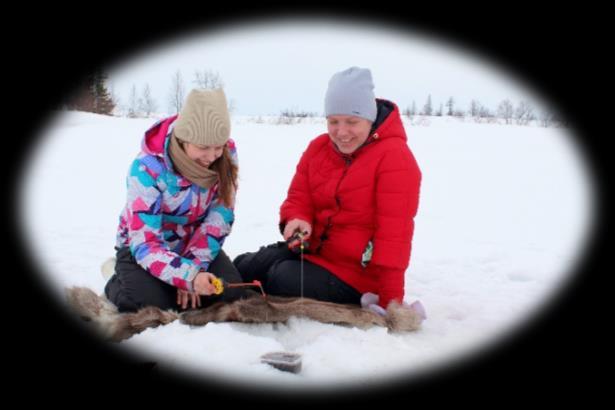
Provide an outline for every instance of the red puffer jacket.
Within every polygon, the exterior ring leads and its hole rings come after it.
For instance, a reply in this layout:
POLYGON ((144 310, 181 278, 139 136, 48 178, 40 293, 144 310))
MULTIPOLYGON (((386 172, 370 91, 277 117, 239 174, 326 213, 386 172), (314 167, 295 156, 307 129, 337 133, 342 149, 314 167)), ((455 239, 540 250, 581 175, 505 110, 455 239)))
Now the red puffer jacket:
POLYGON ((409 264, 415 217, 418 206, 421 172, 407 144, 407 139, 397 106, 390 101, 378 100, 379 115, 375 123, 376 128, 364 145, 350 155, 341 154, 331 141, 328 134, 321 135, 311 142, 301 158, 280 212, 280 224, 282 230, 287 221, 297 218, 311 222, 313 230, 306 259, 328 270, 361 293, 372 292, 380 296, 379 304, 386 308, 391 300, 403 301, 404 294, 404 275, 409 264), (362 263, 362 257, 370 240, 373 245, 373 255, 365 267, 362 263))

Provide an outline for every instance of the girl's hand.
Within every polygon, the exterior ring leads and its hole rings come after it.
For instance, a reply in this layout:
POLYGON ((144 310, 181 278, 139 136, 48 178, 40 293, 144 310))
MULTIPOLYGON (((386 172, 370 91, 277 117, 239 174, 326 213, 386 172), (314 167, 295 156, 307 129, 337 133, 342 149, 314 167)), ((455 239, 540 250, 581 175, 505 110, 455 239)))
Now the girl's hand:
POLYGON ((195 291, 198 295, 211 295, 215 294, 216 290, 215 286, 211 282, 212 280, 217 278, 214 275, 208 272, 203 271, 198 273, 193 282, 193 287, 195 291))
POLYGON ((177 289, 177 305, 181 305, 182 309, 186 309, 186 308, 190 302, 192 308, 200 307, 201 305, 200 297, 197 293, 191 292, 186 291, 182 289, 177 289))

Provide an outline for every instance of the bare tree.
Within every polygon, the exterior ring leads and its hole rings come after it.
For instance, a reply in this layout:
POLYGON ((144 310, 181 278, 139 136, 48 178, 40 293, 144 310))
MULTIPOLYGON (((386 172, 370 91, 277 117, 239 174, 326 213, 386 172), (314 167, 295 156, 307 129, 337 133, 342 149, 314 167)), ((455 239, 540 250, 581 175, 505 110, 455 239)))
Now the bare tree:
POLYGON ((171 85, 169 93, 169 107, 171 111, 176 113, 180 112, 184 102, 186 92, 185 89, 183 77, 180 70, 177 70, 172 77, 171 85))
POLYGON ((218 72, 214 72, 213 70, 207 70, 205 69, 200 71, 198 70, 195 71, 195 76, 193 82, 198 88, 209 90, 214 89, 223 88, 224 84, 218 72))
POLYGON ((142 96, 139 101, 140 105, 139 109, 145 117, 150 117, 152 113, 156 111, 157 105, 151 93, 151 89, 148 82, 144 87, 142 92, 142 96))
POLYGON ((448 116, 452 116, 454 111, 454 101, 453 97, 451 97, 447 100, 446 104, 447 110, 448 108, 447 114, 448 116))
POLYGON ((515 111, 515 119, 517 124, 522 125, 528 125, 531 121, 535 119, 534 110, 533 106, 527 101, 521 101, 518 105, 515 111))
POLYGON ((129 95, 128 104, 127 111, 128 109, 128 117, 131 118, 136 118, 138 115, 139 105, 139 101, 137 95, 136 86, 137 85, 133 84, 129 95))
POLYGON ((442 116, 443 114, 443 105, 441 102, 439 108, 436 112, 436 116, 442 116))
POLYGON ((481 105, 478 101, 473 99, 472 101, 471 99, 469 113, 471 117, 478 117, 480 112, 481 105))
POLYGON ((511 124, 514 113, 514 110, 512 102, 508 99, 504 99, 499 105, 497 109, 497 113, 498 117, 504 119, 506 124, 511 124))

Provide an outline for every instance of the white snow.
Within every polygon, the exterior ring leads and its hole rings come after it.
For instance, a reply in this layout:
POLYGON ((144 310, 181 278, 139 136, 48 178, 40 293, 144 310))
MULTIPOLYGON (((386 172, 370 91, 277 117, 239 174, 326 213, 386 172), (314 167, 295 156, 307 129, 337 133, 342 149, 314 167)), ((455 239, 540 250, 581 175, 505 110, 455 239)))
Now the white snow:
MULTIPOLYGON (((418 333, 390 334, 383 327, 364 330, 323 324, 297 317, 284 324, 255 324, 221 323, 192 328, 177 322, 141 333, 122 343, 126 348, 152 355, 164 367, 214 376, 223 379, 280 386, 367 386, 397 374, 420 375, 421 371, 447 365, 474 352, 480 352, 530 318, 564 286, 591 230, 593 190, 582 156, 565 129, 463 122, 446 117, 406 123, 408 142, 424 172, 410 267, 406 273, 406 301, 422 300, 429 316, 418 333), (259 362, 259 356, 276 349, 303 353, 303 371, 297 375, 282 372, 259 362)), ((21 197, 21 222, 44 279, 60 299, 66 286, 87 286, 101 294, 104 287, 99 265, 112 254, 118 218, 125 199, 125 178, 129 164, 140 148, 141 136, 154 120, 115 118, 83 113, 59 113, 47 128, 31 158, 21 197)), ((240 118, 234 118, 232 134, 237 143, 241 169, 235 226, 224 247, 230 258, 280 239, 277 227, 278 211, 300 155, 310 140, 326 130, 323 118, 317 118, 295 125, 276 125, 269 119, 240 118)))

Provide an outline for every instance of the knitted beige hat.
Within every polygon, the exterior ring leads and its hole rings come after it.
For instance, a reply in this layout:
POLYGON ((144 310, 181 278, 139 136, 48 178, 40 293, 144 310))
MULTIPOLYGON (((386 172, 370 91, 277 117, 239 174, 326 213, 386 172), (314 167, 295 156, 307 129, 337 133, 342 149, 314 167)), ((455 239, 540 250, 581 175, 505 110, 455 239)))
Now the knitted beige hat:
POLYGON ((210 90, 199 90, 195 89, 190 92, 182 109, 175 123, 174 132, 177 138, 183 141, 199 145, 209 146, 214 145, 223 145, 228 141, 230 134, 230 119, 225 94, 222 89, 210 90))

